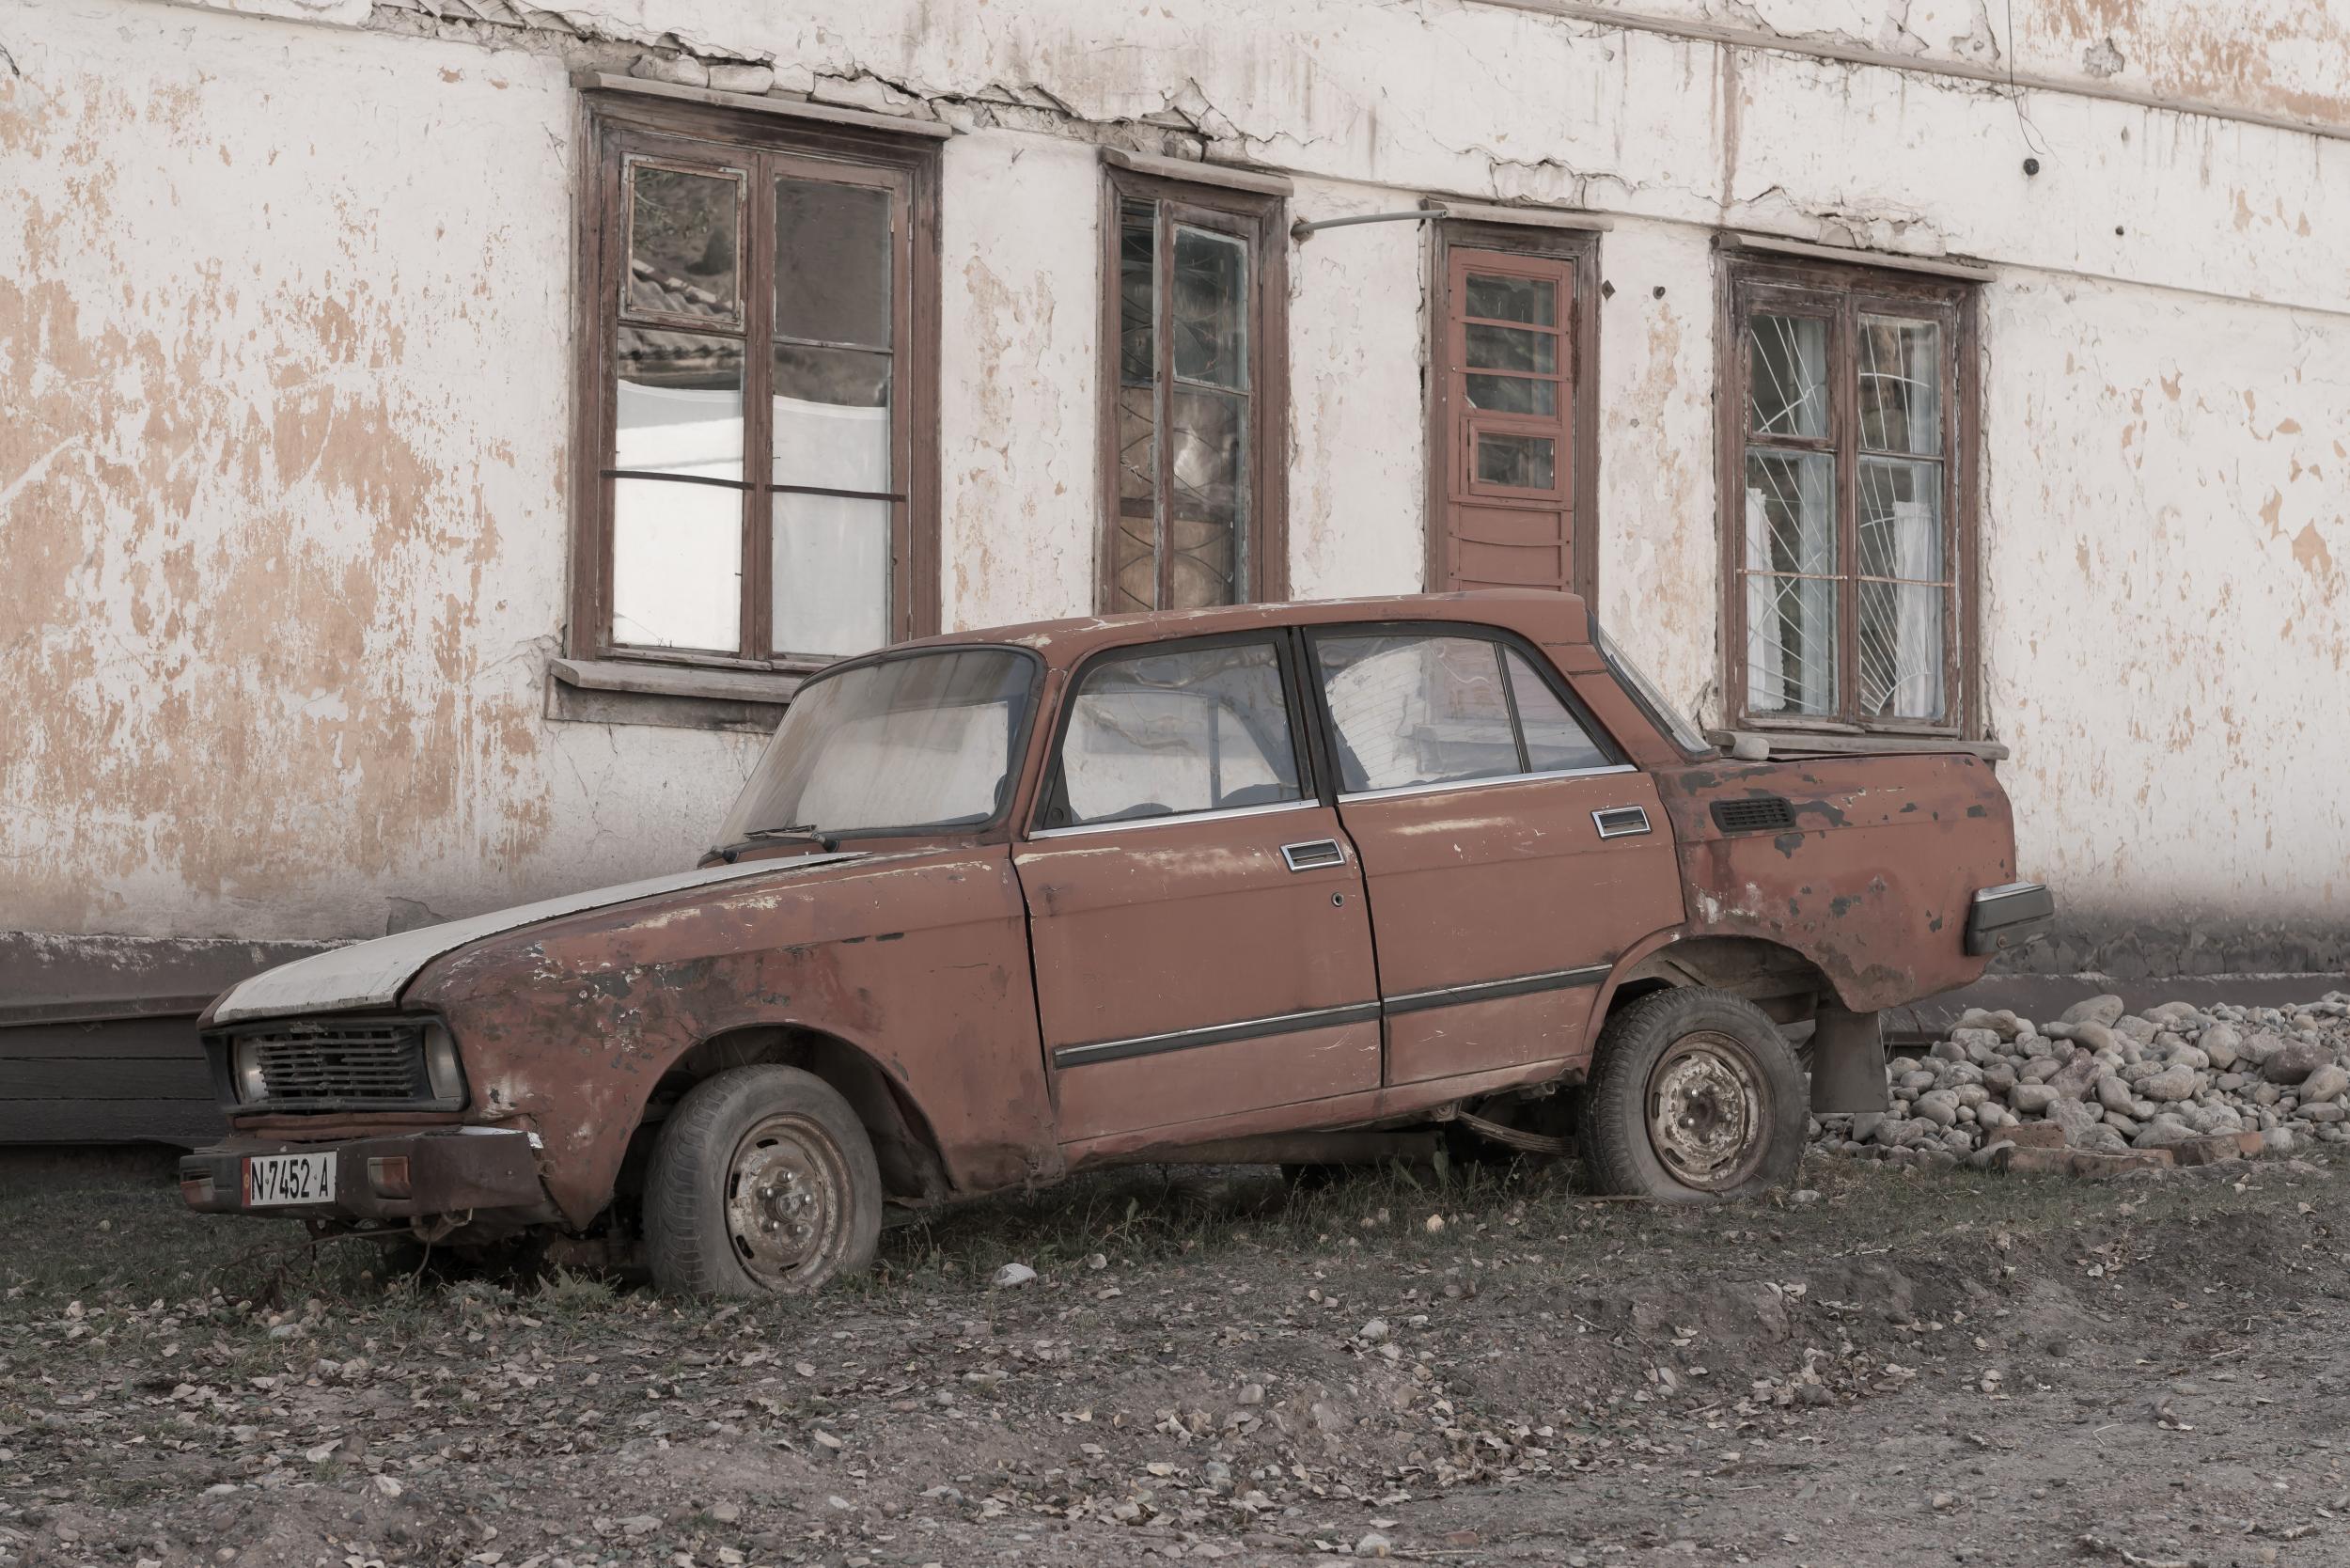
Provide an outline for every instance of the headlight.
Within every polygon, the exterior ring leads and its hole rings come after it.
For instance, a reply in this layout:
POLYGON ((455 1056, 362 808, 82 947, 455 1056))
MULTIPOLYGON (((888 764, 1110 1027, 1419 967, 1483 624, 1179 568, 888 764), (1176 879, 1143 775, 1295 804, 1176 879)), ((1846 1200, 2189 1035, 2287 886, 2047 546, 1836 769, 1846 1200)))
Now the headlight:
POLYGON ((425 1063, 432 1097, 437 1101, 462 1104, 466 1096, 465 1083, 453 1038, 445 1027, 436 1023, 427 1027, 424 1036, 425 1063))
POLYGON ((236 1094, 241 1103, 253 1103, 265 1099, 267 1092, 260 1058, 261 1040, 251 1035, 233 1041, 230 1062, 236 1094))

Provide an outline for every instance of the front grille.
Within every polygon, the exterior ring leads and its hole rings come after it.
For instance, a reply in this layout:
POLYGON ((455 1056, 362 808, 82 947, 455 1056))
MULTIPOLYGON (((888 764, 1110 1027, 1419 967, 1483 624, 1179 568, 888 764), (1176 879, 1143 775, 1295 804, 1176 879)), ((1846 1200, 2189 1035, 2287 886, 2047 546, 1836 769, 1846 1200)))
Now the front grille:
MULTIPOLYGON (((258 1074, 260 1097, 240 1099, 238 1110, 289 1112, 446 1108, 433 1090, 426 1063, 424 1022, 338 1020, 327 1025, 272 1025, 227 1033, 217 1038, 233 1079, 246 1064, 258 1074)), ((246 1095, 253 1090, 249 1073, 242 1078, 246 1095)))
POLYGON ((1793 829, 1795 824, 1792 807, 1786 799, 1775 796, 1760 796, 1735 800, 1722 800, 1712 803, 1711 812, 1717 826, 1726 833, 1781 832, 1793 829))

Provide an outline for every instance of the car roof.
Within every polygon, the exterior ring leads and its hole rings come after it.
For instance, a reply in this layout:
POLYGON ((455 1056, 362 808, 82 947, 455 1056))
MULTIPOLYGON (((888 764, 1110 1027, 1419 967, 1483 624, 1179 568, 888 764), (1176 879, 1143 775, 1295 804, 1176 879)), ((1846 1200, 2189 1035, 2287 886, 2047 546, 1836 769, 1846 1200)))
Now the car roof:
POLYGON ((1515 632, 1541 645, 1588 643, 1590 634, 1585 602, 1576 595, 1539 589, 1482 589, 1460 592, 1272 603, 1047 620, 949 634, 903 644, 900 648, 1001 643, 1033 648, 1052 665, 1065 668, 1102 648, 1287 626, 1380 621, 1468 622, 1515 632))

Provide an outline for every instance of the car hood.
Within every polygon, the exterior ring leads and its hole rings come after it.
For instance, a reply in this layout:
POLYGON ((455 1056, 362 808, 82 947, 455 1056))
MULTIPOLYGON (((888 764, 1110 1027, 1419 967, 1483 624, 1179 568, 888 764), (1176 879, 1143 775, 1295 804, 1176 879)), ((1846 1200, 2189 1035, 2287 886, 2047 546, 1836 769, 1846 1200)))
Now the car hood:
POLYGON ((755 876, 788 876, 816 866, 865 858, 861 852, 842 852, 715 866, 557 897, 351 945, 272 968, 229 989, 214 1005, 210 1018, 215 1023, 393 1005, 403 988, 431 962, 481 938, 568 916, 704 886, 755 876))

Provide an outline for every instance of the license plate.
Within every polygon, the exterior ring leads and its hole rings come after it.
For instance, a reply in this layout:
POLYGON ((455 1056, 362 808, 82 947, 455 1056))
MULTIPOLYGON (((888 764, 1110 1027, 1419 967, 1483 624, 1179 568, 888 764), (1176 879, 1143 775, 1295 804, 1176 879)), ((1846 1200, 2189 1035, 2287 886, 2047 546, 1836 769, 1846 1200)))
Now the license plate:
POLYGON ((250 1156, 244 1161, 243 1205, 250 1208, 331 1202, 336 1195, 337 1155, 331 1152, 250 1156))

